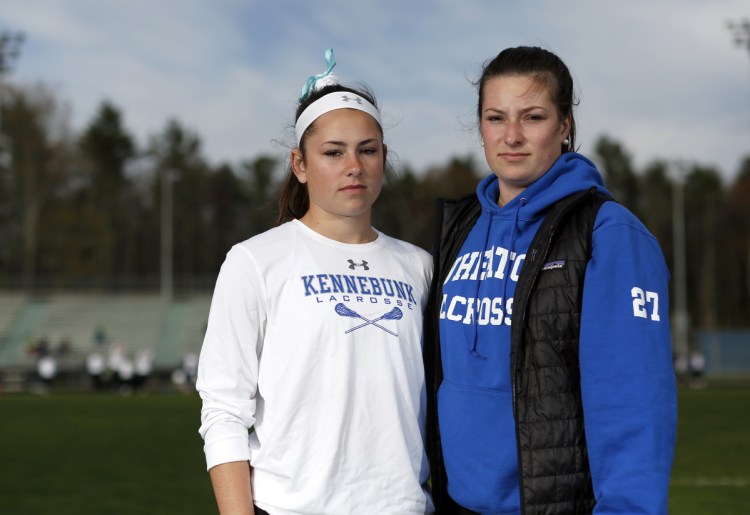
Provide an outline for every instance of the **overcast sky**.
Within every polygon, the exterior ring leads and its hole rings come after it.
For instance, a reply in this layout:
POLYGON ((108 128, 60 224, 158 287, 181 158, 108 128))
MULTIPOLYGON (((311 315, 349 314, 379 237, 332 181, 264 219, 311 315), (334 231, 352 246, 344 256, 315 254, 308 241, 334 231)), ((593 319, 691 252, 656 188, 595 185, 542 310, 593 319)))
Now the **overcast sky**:
POLYGON ((73 128, 83 130, 102 101, 109 100, 122 110, 126 127, 143 145, 173 117, 200 135, 209 161, 234 163, 266 153, 286 157, 287 150, 273 141, 289 142, 293 113, 300 89, 308 76, 325 70, 324 48, 333 47, 337 62, 335 72, 343 82, 363 82, 374 90, 382 107, 388 147, 416 171, 444 163, 452 156, 474 155, 484 167, 474 123, 476 93, 470 81, 478 77, 482 63, 507 46, 538 45, 554 51, 570 66, 581 102, 576 113, 581 153, 592 154, 595 140, 604 133, 623 144, 640 168, 654 159, 686 159, 719 168, 725 178, 734 178, 741 158, 750 153, 750 52, 734 44, 725 22, 750 18, 750 3, 746 0, 512 1, 441 0, 318 1, 253 0, 1 0, 0 30, 21 31, 27 35, 10 81, 22 84, 44 82, 71 106, 73 128))

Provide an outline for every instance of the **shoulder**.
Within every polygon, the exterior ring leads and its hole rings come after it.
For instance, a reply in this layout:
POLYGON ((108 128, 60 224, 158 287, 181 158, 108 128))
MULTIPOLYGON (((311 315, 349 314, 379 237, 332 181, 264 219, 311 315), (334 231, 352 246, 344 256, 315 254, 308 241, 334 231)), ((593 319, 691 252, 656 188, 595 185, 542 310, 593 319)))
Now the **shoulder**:
POLYGON ((666 267, 662 250, 658 241, 638 218, 626 208, 618 203, 610 201, 604 203, 599 210, 594 226, 593 237, 594 254, 604 254, 616 256, 620 259, 633 259, 651 263, 666 267))
POLYGON ((425 250, 411 243, 392 237, 380 232, 379 234, 382 239, 383 237, 383 245, 391 252, 408 258, 417 259, 423 262, 432 262, 431 254, 425 250))
POLYGON ((241 242, 234 244, 227 252, 221 268, 222 275, 230 274, 235 277, 240 273, 243 277, 249 275, 263 275, 269 264, 280 261, 284 257, 290 255, 290 250, 294 245, 293 235, 294 231, 285 224, 254 236, 241 242))
POLYGON ((382 248, 388 253, 392 262, 398 269, 423 283, 426 288, 432 278, 433 270, 433 259, 432 255, 423 249, 411 243, 391 237, 380 232, 380 238, 383 238, 383 244, 382 248))
POLYGON ((276 227, 270 229, 254 236, 237 244, 236 247, 240 247, 249 250, 253 250, 268 247, 274 248, 286 246, 289 240, 296 232, 294 229, 293 224, 288 222, 276 227))
POLYGON ((382 239, 381 248, 388 256, 387 260, 392 268, 391 272, 395 277, 402 276, 415 287, 420 304, 424 308, 430 283, 432 279, 434 266, 432 255, 423 249, 411 243, 380 233, 378 239, 382 239))
POLYGON ((273 228, 234 245, 229 254, 243 254, 256 260, 277 259, 282 256, 288 255, 291 248, 293 247, 297 232, 292 223, 286 223, 273 228))
POLYGON ((622 230, 630 230, 640 234, 647 239, 655 239, 646 227, 632 212, 622 205, 614 201, 605 201, 601 206, 598 212, 594 226, 594 234, 598 233, 622 230))

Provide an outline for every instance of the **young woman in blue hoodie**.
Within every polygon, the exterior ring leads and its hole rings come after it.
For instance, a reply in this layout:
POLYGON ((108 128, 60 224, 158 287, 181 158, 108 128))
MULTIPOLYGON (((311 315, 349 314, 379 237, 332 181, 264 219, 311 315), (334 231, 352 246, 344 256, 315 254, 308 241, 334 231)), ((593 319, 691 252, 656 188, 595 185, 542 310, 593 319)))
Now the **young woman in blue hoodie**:
POLYGON ((434 250, 435 270, 426 319, 425 363, 428 381, 428 446, 437 513, 526 514, 667 514, 668 487, 676 434, 676 391, 671 359, 667 266, 657 241, 634 215, 611 198, 593 162, 575 152, 574 85, 566 65, 553 53, 535 46, 505 49, 484 67, 478 86, 477 116, 487 163, 493 172, 479 183, 476 194, 459 200, 439 199, 434 250))

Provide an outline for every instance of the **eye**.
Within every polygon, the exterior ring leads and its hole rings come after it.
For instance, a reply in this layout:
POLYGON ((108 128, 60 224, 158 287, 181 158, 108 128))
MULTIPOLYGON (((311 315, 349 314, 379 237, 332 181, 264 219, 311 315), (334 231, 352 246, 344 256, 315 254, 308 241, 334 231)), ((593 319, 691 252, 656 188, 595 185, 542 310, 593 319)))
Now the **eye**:
POLYGON ((375 147, 364 147, 361 149, 361 153, 365 155, 373 155, 378 153, 378 149, 375 147))
POLYGON ((538 113, 531 113, 525 118, 528 120, 532 122, 541 121, 545 120, 546 116, 542 114, 538 113))
POLYGON ((341 151, 334 149, 330 150, 327 150, 323 152, 324 155, 328 157, 337 157, 341 155, 341 151))
POLYGON ((488 115, 485 119, 489 122, 497 122, 502 120, 502 117, 499 115, 488 115))

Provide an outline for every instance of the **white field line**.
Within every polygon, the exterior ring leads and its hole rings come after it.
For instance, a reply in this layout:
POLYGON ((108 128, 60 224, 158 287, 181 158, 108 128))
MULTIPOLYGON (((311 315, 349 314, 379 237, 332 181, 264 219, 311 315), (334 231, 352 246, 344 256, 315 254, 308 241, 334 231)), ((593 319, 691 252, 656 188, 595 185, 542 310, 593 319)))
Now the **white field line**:
POLYGON ((746 487, 750 486, 750 478, 740 477, 682 477, 671 479, 670 484, 674 486, 705 487, 713 487, 717 486, 726 487, 746 487))

